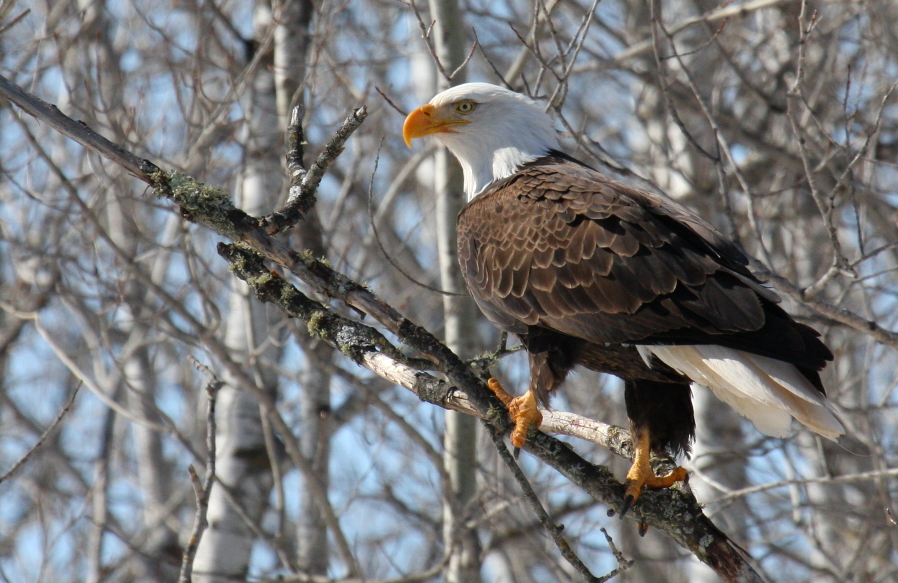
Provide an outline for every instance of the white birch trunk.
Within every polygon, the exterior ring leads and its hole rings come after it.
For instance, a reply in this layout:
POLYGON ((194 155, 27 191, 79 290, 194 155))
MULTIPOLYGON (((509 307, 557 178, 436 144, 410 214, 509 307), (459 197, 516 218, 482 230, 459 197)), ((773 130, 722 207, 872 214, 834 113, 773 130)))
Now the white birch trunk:
MULTIPOLYGON (((250 520, 258 524, 266 507, 273 480, 269 453, 266 448, 262 414, 258 401, 225 374, 226 385, 219 391, 216 415, 217 429, 217 479, 233 493, 236 502, 250 520)), ((269 59, 258 68, 242 102, 245 114, 244 167, 236 204, 251 214, 256 215, 272 210, 283 183, 283 173, 280 161, 283 151, 271 63, 269 59)), ((219 484, 215 484, 210 498, 208 516, 209 526, 202 539, 194 563, 194 582, 215 583, 245 578, 255 537, 245 520, 229 501, 219 484)), ((277 375, 262 365, 265 361, 276 362, 281 351, 275 344, 267 343, 269 306, 259 303, 243 283, 233 278, 228 314, 225 343, 236 360, 244 362, 252 369, 257 385, 275 394, 277 387, 277 375)), ((266 0, 256 2, 254 19, 257 39, 271 26, 271 10, 266 0)))
MULTIPOLYGON (((299 339, 306 356, 305 366, 301 373, 300 420, 301 427, 300 444, 302 455, 309 460, 323 487, 327 490, 329 483, 330 436, 329 420, 331 375, 322 365, 330 362, 334 350, 321 341, 307 337, 301 329, 299 339)), ((275 76, 278 113, 283 125, 289 120, 292 107, 305 101, 303 95, 309 44, 314 7, 311 1, 281 2, 277 16, 275 32, 275 76)), ((300 510, 297 519, 297 564, 305 574, 327 576, 329 565, 328 531, 319 506, 309 489, 302 486, 298 493, 300 510)), ((316 258, 328 255, 316 207, 307 216, 301 229, 292 231, 296 248, 311 251, 316 258)))
MULTIPOLYGON (((444 436, 444 465, 450 481, 448 494, 445 498, 443 532, 444 544, 453 549, 446 573, 447 583, 474 583, 480 580, 480 545, 476 530, 465 527, 464 523, 477 492, 476 465, 477 421, 473 417, 448 410, 445 415, 446 430, 444 436)), ((435 160, 434 186, 436 195, 439 263, 442 290, 455 293, 466 293, 457 259, 456 218, 464 203, 463 182, 460 168, 445 148, 439 148, 435 160)), ((464 24, 456 0, 430 0, 431 18, 435 21, 433 36, 436 53, 447 73, 451 74, 464 60, 464 24)), ((477 313, 472 300, 468 297, 445 295, 443 299, 445 323, 445 341, 450 348, 464 358, 471 358, 475 351, 477 313)), ((464 72, 459 72, 450 82, 439 76, 436 92, 464 82, 464 72)))
MULTIPOLYGON (((152 529, 151 534, 141 545, 141 551, 129 565, 130 576, 136 581, 153 581, 175 578, 177 571, 168 552, 178 547, 177 533, 167 526, 164 520, 173 491, 172 468, 163 454, 161 437, 158 431, 144 424, 137 423, 129 426, 136 450, 135 463, 142 490, 142 523, 152 529)), ((118 374, 101 375, 109 395, 118 394, 130 412, 138 418, 157 423, 162 421, 156 405, 157 375, 151 363, 151 333, 147 322, 152 321, 153 299, 133 278, 122 287, 124 317, 119 329, 123 336, 118 374)), ((98 97, 106 107, 96 110, 97 119, 106 127, 119 129, 117 114, 125 109, 121 92, 123 73, 120 68, 120 57, 111 41, 98 34, 111 25, 106 17, 107 5, 103 0, 79 0, 84 30, 98 32, 82 38, 91 44, 93 74, 107 82, 98 85, 98 97)), ((106 190, 106 199, 100 219, 106 226, 110 238, 129 258, 140 254, 142 238, 125 198, 114 187, 106 190)), ((106 482, 105 468, 102 461, 98 467, 101 471, 94 509, 98 520, 103 523, 108 510, 105 494, 106 482)), ((97 557, 101 557, 103 550, 102 532, 92 542, 97 557)), ((85 63, 72 63, 72 73, 82 68, 85 63)), ((95 370, 103 370, 103 363, 95 363, 95 370)))

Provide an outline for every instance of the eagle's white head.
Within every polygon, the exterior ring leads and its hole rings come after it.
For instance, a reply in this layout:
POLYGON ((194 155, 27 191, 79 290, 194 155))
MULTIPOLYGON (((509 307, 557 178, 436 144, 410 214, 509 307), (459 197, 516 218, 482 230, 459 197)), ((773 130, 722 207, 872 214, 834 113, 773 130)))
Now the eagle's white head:
POLYGON ((467 196, 469 200, 492 182, 512 175, 523 165, 560 148, 551 117, 535 102, 527 97, 495 85, 484 83, 467 83, 449 89, 435 96, 429 103, 411 112, 404 123, 403 134, 406 144, 411 147, 411 139, 434 135, 457 157, 463 169, 467 196))

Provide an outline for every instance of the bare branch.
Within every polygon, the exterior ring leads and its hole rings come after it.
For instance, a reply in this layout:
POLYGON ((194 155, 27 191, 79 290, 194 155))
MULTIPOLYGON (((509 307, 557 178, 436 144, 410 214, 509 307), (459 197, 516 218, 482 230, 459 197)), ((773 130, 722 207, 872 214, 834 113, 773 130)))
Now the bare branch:
MULTIPOLYGON (((807 137, 798 116, 797 108, 800 103, 804 103, 802 96, 802 88, 805 77, 805 67, 807 35, 815 27, 817 11, 811 17, 811 21, 805 29, 804 20, 807 3, 803 0, 801 6, 801 11, 798 18, 799 40, 795 80, 787 92, 787 110, 790 123, 798 144, 798 148, 808 186, 825 224, 833 250, 833 257, 832 268, 841 271, 849 271, 849 262, 843 252, 833 220, 834 206, 832 196, 826 201, 817 182, 816 171, 812 166, 807 145, 807 137)), ((769 258, 765 258, 769 265, 769 258)))
POLYGON ((293 226, 315 205, 315 193, 321 180, 328 168, 343 150, 343 145, 368 116, 367 108, 363 106, 353 111, 336 131, 317 158, 306 171, 303 165, 303 131, 302 127, 303 107, 297 106, 292 111, 290 124, 287 131, 287 168, 291 183, 286 206, 272 214, 259 220, 259 225, 271 235, 293 226))
POLYGON ((428 26, 424 21, 422 16, 414 0, 408 0, 407 4, 411 7, 421 30, 421 36, 433 60, 435 65, 440 73, 447 82, 452 80, 452 77, 459 71, 457 70, 451 75, 446 71, 433 45, 430 41, 432 31, 437 21, 433 20, 428 26))
POLYGON ((507 448, 501 436, 487 423, 486 432, 492 439, 500 457, 506 465, 518 483, 528 504, 543 528, 549 535, 561 554, 588 583, 602 583, 614 576, 616 572, 609 576, 601 577, 595 577, 573 550, 562 534, 564 526, 556 524, 552 521, 526 477, 507 448))
POLYGON ((209 377, 209 381, 206 387, 207 401, 207 412, 206 421, 207 425, 206 442, 207 449, 205 474, 202 484, 192 464, 188 468, 189 476, 194 489, 197 508, 192 531, 187 544, 183 553, 181 570, 179 577, 179 583, 189 583, 192 579, 193 562, 203 534, 208 525, 207 514, 212 487, 215 482, 216 443, 216 430, 215 407, 217 393, 224 383, 216 377, 209 368, 190 357, 191 361, 195 367, 209 377))
POLYGON ((68 400, 54 419, 41 435, 35 444, 24 453, 10 468, 7 472, 0 476, 0 484, 14 476, 17 472, 44 443, 49 436, 58 428, 65 416, 71 408, 78 393, 81 383, 79 382, 74 388, 68 400))
POLYGON ((100 135, 82 122, 76 121, 62 113, 55 105, 49 104, 22 89, 2 76, 0 76, 0 93, 35 118, 46 123, 56 130, 120 166, 137 178, 151 184, 153 183, 149 170, 145 166, 147 161, 139 158, 124 148, 100 135))
POLYGON ((832 304, 809 294, 784 277, 777 275, 766 269, 761 269, 757 271, 761 277, 767 280, 779 291, 784 293, 820 314, 824 316, 870 336, 876 340, 898 351, 898 334, 883 328, 876 322, 862 317, 849 310, 832 304))
MULTIPOLYGON (((701 23, 712 23, 732 17, 748 14, 752 12, 789 2, 790 0, 752 0, 742 3, 731 3, 723 4, 701 15, 689 18, 669 28, 671 34, 675 34, 693 25, 701 23)), ((614 61, 621 62, 636 57, 652 49, 652 40, 651 39, 635 43, 614 57, 614 61)))
POLYGON ((606 576, 609 579, 627 570, 636 563, 632 560, 626 559, 622 552, 617 548, 613 541, 613 540, 605 528, 601 528, 600 530, 605 537, 608 545, 618 563, 618 567, 606 576))

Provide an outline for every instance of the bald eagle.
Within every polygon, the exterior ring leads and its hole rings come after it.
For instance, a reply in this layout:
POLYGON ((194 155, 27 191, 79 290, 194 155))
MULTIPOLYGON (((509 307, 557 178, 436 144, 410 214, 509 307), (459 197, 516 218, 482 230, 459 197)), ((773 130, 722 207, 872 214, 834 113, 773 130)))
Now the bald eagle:
POLYGON ((531 98, 486 83, 469 83, 446 90, 408 115, 403 128, 405 142, 433 134, 456 156, 462 167, 468 201, 457 218, 459 262, 468 287, 479 308, 494 325, 518 336, 529 352, 530 384, 525 395, 512 399, 493 378, 488 385, 507 406, 515 423, 511 442, 521 448, 531 428, 542 422, 538 407, 547 407, 549 397, 575 365, 618 376, 624 381, 626 406, 636 458, 627 475, 624 508, 629 508, 646 488, 668 487, 687 476, 680 466, 667 476, 656 476, 649 463, 651 453, 689 454, 695 431, 690 384, 704 385, 769 436, 788 436, 792 417, 822 436, 833 440, 843 433, 843 427, 828 409, 819 373, 833 357, 814 329, 796 322, 778 305, 779 298, 748 270, 746 255, 703 219, 674 200, 617 182, 561 151, 552 119, 531 98))

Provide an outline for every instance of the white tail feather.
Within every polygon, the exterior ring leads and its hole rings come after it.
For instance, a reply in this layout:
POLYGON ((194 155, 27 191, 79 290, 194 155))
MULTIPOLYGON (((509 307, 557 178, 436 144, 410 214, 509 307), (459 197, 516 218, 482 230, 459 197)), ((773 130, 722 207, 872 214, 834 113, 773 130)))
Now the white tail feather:
POLYGON ((716 345, 680 345, 676 346, 639 346, 640 353, 646 358, 648 354, 653 354, 663 362, 691 379, 695 383, 708 387, 721 399, 753 422, 760 431, 771 436, 784 437, 790 432, 791 416, 820 435, 833 440, 845 432, 843 427, 827 408, 825 399, 800 372, 795 366, 785 362, 716 345))

